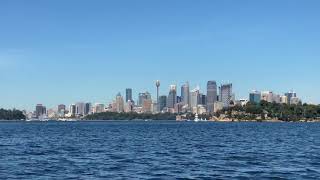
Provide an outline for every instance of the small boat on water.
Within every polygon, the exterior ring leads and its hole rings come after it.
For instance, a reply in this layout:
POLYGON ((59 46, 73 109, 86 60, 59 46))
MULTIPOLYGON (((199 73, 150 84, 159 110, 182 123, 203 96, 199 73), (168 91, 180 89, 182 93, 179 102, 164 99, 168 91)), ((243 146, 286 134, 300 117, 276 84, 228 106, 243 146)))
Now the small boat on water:
POLYGON ((198 118, 198 114, 196 112, 195 117, 194 121, 196 122, 199 122, 201 120, 198 118))
POLYGON ((203 118, 199 119, 199 117, 197 113, 196 112, 194 121, 197 122, 207 122, 207 121, 206 117, 204 120, 203 118))

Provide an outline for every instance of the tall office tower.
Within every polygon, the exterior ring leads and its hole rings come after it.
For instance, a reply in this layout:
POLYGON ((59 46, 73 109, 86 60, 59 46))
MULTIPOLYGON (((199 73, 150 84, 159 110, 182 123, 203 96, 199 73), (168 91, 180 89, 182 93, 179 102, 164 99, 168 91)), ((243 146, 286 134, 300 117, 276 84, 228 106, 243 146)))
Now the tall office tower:
POLYGON ((156 81, 157 95, 156 108, 156 112, 160 112, 159 99, 159 93, 160 81, 158 80, 156 81))
POLYGON ((41 104, 37 104, 36 107, 36 109, 35 114, 37 118, 42 117, 40 116, 46 115, 46 107, 41 104))
POLYGON ((184 105, 188 105, 190 108, 190 91, 189 84, 187 81, 183 86, 182 84, 181 91, 181 100, 184 105))
POLYGON ((71 116, 75 116, 76 114, 76 105, 75 104, 71 104, 69 107, 69 112, 71 116))
POLYGON ((127 88, 126 91, 126 102, 130 101, 128 100, 132 101, 133 100, 132 97, 132 89, 131 88, 127 88))
POLYGON ((261 100, 261 92, 255 90, 250 93, 249 94, 249 100, 252 104, 253 103, 259 104, 261 100))
POLYGON ((167 96, 160 96, 159 99, 159 112, 160 112, 166 107, 167 101, 167 96))
POLYGON ((200 103, 200 90, 198 86, 197 89, 196 87, 193 91, 192 89, 190 99, 191 108, 196 108, 200 103))
POLYGON ((220 90, 221 102, 223 103, 223 107, 229 107, 230 105, 230 101, 231 103, 233 95, 232 92, 232 85, 231 83, 229 84, 225 84, 221 85, 220 90))
POLYGON ((116 108, 115 111, 121 113, 119 112, 124 112, 124 102, 123 98, 119 92, 116 97, 116 101, 115 104, 116 102, 115 106, 116 104, 116 108))
POLYGON ((288 103, 291 104, 291 100, 292 98, 296 98, 297 96, 296 92, 295 92, 291 90, 292 91, 290 91, 287 93, 285 93, 285 97, 286 95, 288 99, 288 103))
POLYGON ((205 105, 203 106, 207 105, 207 96, 203 94, 200 94, 200 103, 198 104, 205 105))
POLYGON ((60 104, 59 106, 58 104, 58 113, 60 114, 65 113, 66 109, 66 106, 64 104, 60 104))
POLYGON ((85 108, 84 115, 92 114, 91 113, 92 111, 92 107, 91 103, 85 103, 85 108))
POLYGON ((174 108, 175 103, 176 105, 177 99, 176 85, 170 85, 170 89, 169 94, 167 100, 167 107, 170 108, 174 108))
POLYGON ((217 96, 217 86, 216 81, 208 81, 207 84, 207 112, 211 113, 214 112, 214 102, 216 102, 217 96))
POLYGON ((145 92, 143 93, 139 93, 138 105, 142 107, 143 105, 143 101, 149 99, 151 100, 151 94, 149 92, 145 92))
POLYGON ((86 107, 85 103, 81 102, 77 102, 79 103, 76 103, 76 114, 77 116, 81 116, 85 115, 85 105, 86 107))

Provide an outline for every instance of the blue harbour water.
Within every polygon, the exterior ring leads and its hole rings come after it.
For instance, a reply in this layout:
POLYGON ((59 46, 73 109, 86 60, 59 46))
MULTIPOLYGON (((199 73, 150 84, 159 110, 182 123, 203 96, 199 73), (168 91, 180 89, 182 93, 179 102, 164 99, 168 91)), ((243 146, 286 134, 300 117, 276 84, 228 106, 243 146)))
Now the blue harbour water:
POLYGON ((183 122, 115 122, 0 122, 0 179, 320 179, 320 123, 205 123, 183 122))

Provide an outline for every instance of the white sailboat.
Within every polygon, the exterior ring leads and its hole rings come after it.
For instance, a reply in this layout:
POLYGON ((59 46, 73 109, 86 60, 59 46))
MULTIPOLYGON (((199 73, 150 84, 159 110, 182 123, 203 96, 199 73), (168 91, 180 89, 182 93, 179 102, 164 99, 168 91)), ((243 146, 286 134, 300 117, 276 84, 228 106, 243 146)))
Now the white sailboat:
POLYGON ((199 122, 201 120, 198 118, 198 114, 196 112, 195 117, 194 121, 196 122, 199 122))

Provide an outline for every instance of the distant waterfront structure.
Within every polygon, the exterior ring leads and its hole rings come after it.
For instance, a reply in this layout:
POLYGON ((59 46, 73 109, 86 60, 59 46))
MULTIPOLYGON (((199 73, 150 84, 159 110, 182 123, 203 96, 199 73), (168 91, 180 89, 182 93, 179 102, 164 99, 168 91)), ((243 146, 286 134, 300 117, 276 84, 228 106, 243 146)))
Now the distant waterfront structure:
POLYGON ((175 103, 176 105, 177 99, 176 85, 171 85, 170 88, 169 94, 167 98, 167 107, 170 108, 174 108, 175 103))
MULTIPOLYGON (((296 92, 295 92, 291 90, 292 91, 290 91, 286 93, 285 92, 285 96, 287 96, 288 102, 290 104, 292 104, 291 100, 292 102, 292 98, 296 98, 297 96, 296 92)), ((296 99, 293 100, 296 101, 296 99)))
POLYGON ((273 97, 274 93, 271 91, 262 91, 261 94, 261 100, 262 100, 272 103, 273 101, 273 97))
POLYGON ((190 91, 189 82, 187 82, 181 86, 181 102, 184 104, 182 105, 187 105, 187 107, 190 107, 190 91))
POLYGON ((295 105, 299 104, 300 102, 301 104, 301 100, 297 97, 292 97, 290 100, 290 104, 295 105))
POLYGON ((258 104, 259 102, 260 104, 261 98, 261 92, 254 90, 249 94, 249 102, 258 104))
POLYGON ((280 103, 284 104, 288 104, 288 97, 284 95, 282 96, 280 96, 280 103))
POLYGON ((130 88, 126 88, 126 102, 130 101, 128 100, 132 101, 133 100, 132 97, 132 89, 130 88))
POLYGON ((159 96, 159 112, 160 112, 166 107, 167 101, 167 96, 166 96, 162 95, 164 96, 159 96))
POLYGON ((42 116, 46 115, 46 107, 41 104, 37 104, 36 107, 35 114, 37 118, 41 118, 42 116))
POLYGON ((93 112, 94 113, 101 113, 105 111, 105 105, 101 103, 97 103, 94 105, 93 112))
POLYGON ((211 113, 214 112, 214 103, 216 102, 217 98, 217 86, 216 81, 208 81, 207 84, 207 104, 206 102, 207 108, 207 112, 211 113))
POLYGON ((221 102, 223 103, 223 107, 229 107, 231 102, 233 98, 232 89, 232 85, 231 83, 229 84, 225 84, 221 85, 220 90, 220 94, 221 102))

